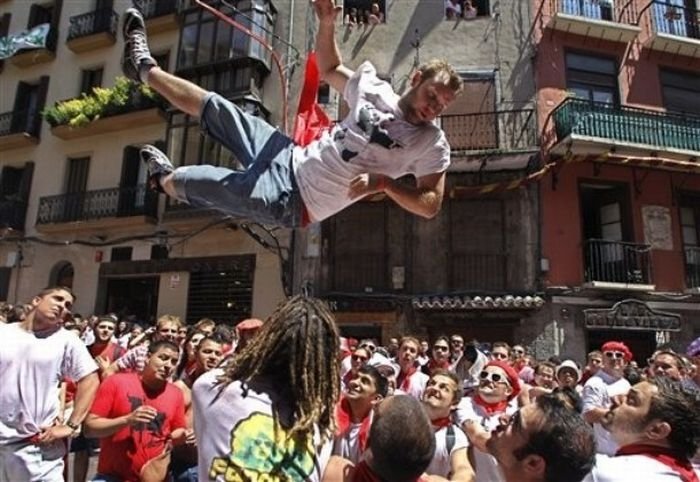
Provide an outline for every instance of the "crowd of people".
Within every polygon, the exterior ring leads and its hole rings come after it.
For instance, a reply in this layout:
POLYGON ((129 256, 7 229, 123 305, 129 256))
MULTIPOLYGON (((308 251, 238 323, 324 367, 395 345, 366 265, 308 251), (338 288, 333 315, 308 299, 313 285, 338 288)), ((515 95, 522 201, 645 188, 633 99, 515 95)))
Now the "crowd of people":
POLYGON ((473 0, 444 0, 445 4, 445 18, 449 20, 463 19, 468 20, 476 18, 480 13, 478 9, 474 4, 473 0))
POLYGON ((623 341, 610 340, 588 354, 585 365, 565 356, 536 361, 524 346, 503 341, 484 345, 455 334, 428 340, 407 336, 379 340, 342 338, 327 306, 321 300, 299 296, 286 301, 265 321, 250 318, 232 326, 206 318, 187 326, 175 315, 161 315, 154 327, 142 329, 113 315, 83 317, 70 313, 76 296, 68 288, 52 287, 39 292, 23 309, 20 317, 0 323, 0 372, 4 384, 0 400, 0 481, 86 481, 89 456, 99 456, 94 481, 314 480, 319 481, 470 481, 475 482, 556 481, 698 481, 700 439, 700 337, 682 354, 661 346, 642 369, 633 365, 633 354, 623 341), (75 453, 69 468, 67 453, 75 453))

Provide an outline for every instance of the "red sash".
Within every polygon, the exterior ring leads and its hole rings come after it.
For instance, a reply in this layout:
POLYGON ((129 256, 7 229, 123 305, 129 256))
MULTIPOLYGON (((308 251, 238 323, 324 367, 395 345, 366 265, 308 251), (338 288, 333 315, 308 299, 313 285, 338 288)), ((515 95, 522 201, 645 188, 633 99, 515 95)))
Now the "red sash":
POLYGON ((410 386, 410 379, 412 375, 416 373, 417 369, 415 365, 409 368, 408 372, 405 373, 402 371, 397 378, 397 384, 402 392, 408 393, 410 386))
MULTIPOLYGON (((349 430, 351 423, 351 410, 348 400, 343 396, 336 407, 336 419, 338 427, 336 434, 336 436, 344 435, 349 430)), ((366 450, 372 418, 372 411, 370 410, 366 417, 362 420, 358 436, 360 448, 360 453, 362 453, 366 450)))
POLYGON ((504 413, 508 405, 508 401, 504 400, 500 402, 492 403, 487 402, 481 398, 479 394, 476 394, 473 398, 474 402, 478 405, 483 408, 485 412, 489 415, 493 415, 499 413, 504 413))
POLYGON ((452 422, 451 418, 448 416, 449 417, 439 418, 440 419, 431 420, 432 425, 436 430, 437 431, 441 429, 442 428, 448 427, 452 422))

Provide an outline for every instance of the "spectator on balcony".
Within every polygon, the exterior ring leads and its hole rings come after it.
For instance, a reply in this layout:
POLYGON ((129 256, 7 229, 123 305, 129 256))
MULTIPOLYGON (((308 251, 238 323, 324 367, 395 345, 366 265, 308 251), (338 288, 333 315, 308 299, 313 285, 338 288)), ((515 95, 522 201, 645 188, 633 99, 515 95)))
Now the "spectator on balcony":
POLYGON ((354 72, 342 63, 335 37, 336 16, 343 10, 332 0, 314 0, 312 4, 319 20, 316 51, 321 76, 332 87, 343 94, 350 107, 348 117, 303 148, 259 118, 248 114, 231 102, 190 82, 163 71, 154 60, 148 47, 144 20, 137 9, 128 9, 124 16, 125 53, 123 67, 126 76, 136 81, 147 83, 179 109, 201 119, 202 126, 218 141, 225 145, 247 168, 242 171, 204 165, 183 166, 175 169, 168 158, 152 145, 141 148, 141 158, 149 164, 151 184, 175 198, 193 205, 214 208, 228 214, 266 223, 290 227, 322 221, 368 195, 384 193, 406 211, 427 218, 435 217, 441 209, 446 173, 450 160, 450 148, 443 131, 433 122, 462 90, 462 80, 452 66, 441 60, 434 60, 418 67, 411 76, 409 89, 401 96, 395 93, 390 84, 378 78, 375 67, 366 61, 354 72), (415 185, 407 185, 396 180, 408 174, 415 176, 415 185))
POLYGON ((477 8, 472 5, 472 0, 464 0, 463 11, 463 18, 466 20, 470 20, 475 18, 478 16, 478 12, 477 8))
POLYGON ((357 25, 361 23, 358 15, 358 11, 356 7, 352 7, 346 15, 345 18, 345 23, 348 28, 352 28, 357 25))
POLYGON ((381 11, 379 4, 375 2, 371 6, 368 17, 368 25, 376 25, 384 22, 384 15, 381 11))
POLYGON ((445 13, 446 19, 450 20, 460 18, 462 13, 462 9, 460 0, 445 0, 445 13))

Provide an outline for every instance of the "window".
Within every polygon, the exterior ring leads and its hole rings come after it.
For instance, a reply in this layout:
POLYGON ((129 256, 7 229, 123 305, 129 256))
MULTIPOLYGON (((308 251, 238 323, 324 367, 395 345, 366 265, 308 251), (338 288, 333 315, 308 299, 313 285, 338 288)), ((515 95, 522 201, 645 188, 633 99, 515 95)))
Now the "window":
POLYGON ((83 157, 81 158, 73 158, 68 160, 68 169, 65 183, 65 190, 64 213, 63 222, 67 222, 82 219, 82 214, 85 207, 84 205, 90 159, 89 157, 83 157))
POLYGON ((680 219, 682 238, 686 269, 686 283, 689 288, 700 288, 700 195, 683 195, 680 199, 680 219))
MULTIPOLYGON (((194 9, 186 11, 181 32, 177 68, 179 70, 245 58, 255 58, 269 64, 269 54, 260 43, 240 30, 222 21, 204 9, 194 9)), ((252 31, 266 40, 271 41, 271 31, 274 30, 275 14, 269 2, 250 2, 247 7, 235 10, 225 4, 220 7, 219 11, 252 31)))
POLYGON ((8 267, 2 267, 0 270, 0 300, 8 301, 9 287, 12 272, 12 268, 8 267))
POLYGON ((464 81, 464 91, 443 113, 440 118, 441 127, 445 132, 451 147, 454 151, 463 150, 477 150, 498 148, 498 119, 496 111, 496 96, 495 77, 493 72, 468 72, 460 74, 464 81))
POLYGON ((357 25, 374 25, 386 22, 386 0, 346 0, 344 3, 343 19, 345 24, 350 27, 357 25))
POLYGON ((489 0, 445 0, 445 18, 448 20, 455 20, 459 19, 470 20, 480 16, 490 16, 490 9, 489 0))
POLYGON ((102 86, 102 81, 104 70, 103 66, 98 68, 88 69, 83 69, 81 72, 81 82, 80 93, 91 93, 93 88, 102 86))
POLYGON ((239 166, 238 162, 231 151, 209 137, 203 134, 197 119, 182 113, 176 113, 171 116, 171 123, 169 127, 169 139, 167 152, 168 152, 175 166, 207 164, 235 169, 239 166))
POLYGON ((110 260, 111 262, 120 261, 131 261, 133 251, 133 247, 129 246, 123 247, 113 247, 111 250, 111 255, 110 260))
POLYGON ((566 54, 567 89, 580 98, 592 101, 618 105, 619 99, 616 61, 610 58, 598 57, 570 52, 566 54))
POLYGON ((323 82, 321 82, 318 89, 317 100, 318 104, 330 104, 330 84, 323 82))
POLYGON ((686 72, 675 71, 662 69, 660 72, 662 91, 664 106, 667 110, 685 113, 689 114, 700 115, 700 75, 686 72))

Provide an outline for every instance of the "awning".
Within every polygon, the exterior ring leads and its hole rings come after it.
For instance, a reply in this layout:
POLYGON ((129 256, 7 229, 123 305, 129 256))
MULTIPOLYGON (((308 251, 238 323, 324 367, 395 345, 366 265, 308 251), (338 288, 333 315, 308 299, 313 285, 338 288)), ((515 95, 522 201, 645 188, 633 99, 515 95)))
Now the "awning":
POLYGON ((494 309, 507 310, 528 310, 537 309, 543 306, 545 302, 543 298, 537 295, 518 296, 510 295, 503 295, 501 296, 477 296, 473 297, 465 296, 444 296, 416 297, 412 298, 412 305, 414 309, 421 310, 490 310, 494 309))

